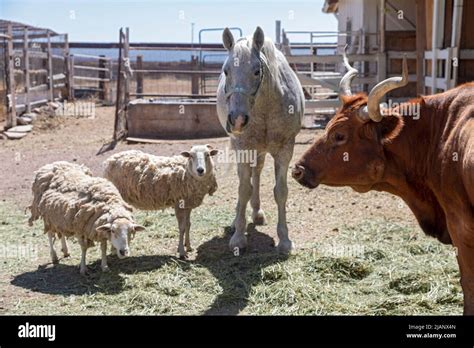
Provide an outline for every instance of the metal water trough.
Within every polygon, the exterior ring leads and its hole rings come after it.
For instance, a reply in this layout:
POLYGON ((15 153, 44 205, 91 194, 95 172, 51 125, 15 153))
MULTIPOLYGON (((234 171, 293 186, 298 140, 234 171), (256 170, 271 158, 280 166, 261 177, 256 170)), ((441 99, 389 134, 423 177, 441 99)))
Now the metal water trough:
POLYGON ((203 99, 171 98, 160 98, 158 99, 136 99, 129 102, 127 116, 128 137, 139 139, 192 139, 218 137, 223 137, 227 135, 222 127, 218 119, 215 100, 203 99))

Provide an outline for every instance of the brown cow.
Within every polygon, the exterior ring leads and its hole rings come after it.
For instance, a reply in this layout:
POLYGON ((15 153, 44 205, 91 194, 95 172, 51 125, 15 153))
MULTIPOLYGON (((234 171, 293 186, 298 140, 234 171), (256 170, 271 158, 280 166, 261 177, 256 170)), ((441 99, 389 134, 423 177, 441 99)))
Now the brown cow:
POLYGON ((350 186, 359 193, 373 190, 389 192, 401 197, 412 210, 424 232, 447 244, 453 244, 457 249, 464 299, 464 313, 474 315, 474 83, 468 83, 443 93, 417 98, 393 108, 381 108, 380 100, 389 91, 407 84, 408 77, 406 57, 403 62, 403 77, 393 77, 382 82, 373 88, 369 95, 361 94, 351 95, 350 82, 358 72, 349 65, 344 54, 344 63, 349 70, 340 83, 340 97, 342 106, 336 115, 328 124, 324 134, 312 144, 297 162, 292 172, 293 178, 306 187, 315 188, 320 184, 332 186, 350 186))

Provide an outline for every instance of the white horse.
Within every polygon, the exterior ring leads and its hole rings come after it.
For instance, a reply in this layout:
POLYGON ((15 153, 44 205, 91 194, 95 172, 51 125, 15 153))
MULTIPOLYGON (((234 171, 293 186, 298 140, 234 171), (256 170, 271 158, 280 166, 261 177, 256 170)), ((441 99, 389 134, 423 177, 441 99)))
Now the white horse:
POLYGON ((228 57, 224 63, 217 92, 217 110, 220 121, 230 136, 233 149, 237 151, 255 151, 257 155, 257 162, 255 166, 241 161, 237 163, 239 180, 238 199, 235 218, 232 227, 235 231, 230 241, 230 248, 234 251, 248 246, 245 234, 246 226, 246 209, 249 199, 253 210, 252 217, 254 224, 261 225, 266 223, 265 215, 260 206, 259 188, 261 171, 264 164, 265 156, 268 152, 274 159, 276 184, 274 188, 274 195, 278 208, 278 218, 277 231, 279 239, 278 248, 280 252, 287 253, 293 248, 293 244, 289 238, 286 217, 286 204, 288 192, 287 181, 287 172, 292 155, 296 136, 300 129, 304 112, 304 96, 302 88, 296 75, 290 67, 285 57, 264 34, 261 28, 257 27, 253 37, 241 38, 235 42, 232 34, 227 27, 223 33, 223 43, 228 52, 228 57))

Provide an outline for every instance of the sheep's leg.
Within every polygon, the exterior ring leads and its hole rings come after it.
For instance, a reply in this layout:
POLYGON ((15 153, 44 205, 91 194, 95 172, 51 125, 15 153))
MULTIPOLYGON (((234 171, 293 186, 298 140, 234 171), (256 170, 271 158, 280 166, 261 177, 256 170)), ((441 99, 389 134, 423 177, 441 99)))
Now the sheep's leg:
POLYGON ((278 210, 278 214, 277 233, 279 238, 279 242, 277 247, 279 252, 284 253, 289 253, 293 248, 293 244, 288 236, 288 230, 286 218, 286 205, 288 193, 287 180, 287 174, 289 165, 293 152, 293 144, 289 144, 281 151, 273 155, 275 163, 275 179, 276 183, 274 189, 274 195, 278 210))
POLYGON ((88 247, 87 242, 83 237, 78 238, 78 240, 81 247, 82 254, 81 254, 80 273, 81 275, 85 275, 87 271, 86 263, 86 259, 87 247, 88 247))
POLYGON ((238 191, 238 201, 236 211, 236 217, 233 224, 235 231, 229 243, 230 248, 234 253, 236 255, 240 255, 241 249, 245 249, 247 245, 247 239, 245 235, 246 227, 246 208, 252 194, 251 173, 251 168, 249 163, 238 163, 239 188, 238 191))
POLYGON ((264 211, 260 208, 260 180, 261 172, 264 166, 265 158, 266 153, 259 153, 256 159, 256 163, 252 164, 252 189, 253 189, 251 198, 250 203, 253 209, 252 214, 252 220, 255 225, 266 225, 266 219, 264 211))
POLYGON ((186 230, 186 227, 187 223, 186 223, 188 212, 189 209, 184 209, 180 207, 180 203, 178 203, 175 207, 175 214, 178 222, 179 230, 179 241, 178 248, 179 256, 182 260, 183 259, 187 258, 187 254, 184 247, 184 238, 186 230))
POLYGON ((61 251, 63 252, 63 256, 65 257, 69 257, 70 256, 67 243, 66 237, 63 235, 62 234, 61 240, 61 244, 62 246, 61 251))
POLYGON ((103 272, 105 272, 109 271, 109 268, 107 264, 107 242, 106 240, 102 240, 101 243, 101 268, 103 272))
POLYGON ((57 264, 59 261, 57 254, 54 248, 55 239, 55 233, 48 231, 48 236, 50 248, 50 253, 52 261, 53 264, 57 264))
POLYGON ((191 209, 188 209, 187 212, 186 216, 185 235, 185 250, 189 252, 193 250, 191 246, 190 238, 190 234, 191 220, 190 222, 191 214, 191 209))

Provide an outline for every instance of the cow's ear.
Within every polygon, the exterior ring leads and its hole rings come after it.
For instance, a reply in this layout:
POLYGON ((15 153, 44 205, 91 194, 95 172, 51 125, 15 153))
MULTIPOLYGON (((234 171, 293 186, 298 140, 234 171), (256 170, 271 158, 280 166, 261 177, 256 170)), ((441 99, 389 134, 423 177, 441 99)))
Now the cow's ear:
POLYGON ((389 143, 392 141, 399 135, 404 125, 403 118, 399 115, 395 114, 393 115, 384 117, 381 121, 376 123, 372 122, 375 126, 375 130, 378 138, 382 145, 383 144, 389 143))

